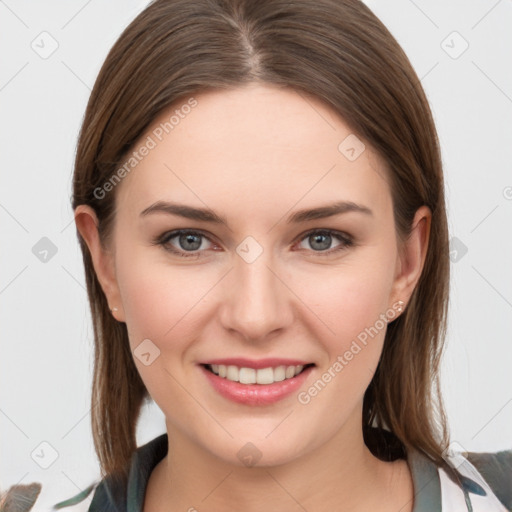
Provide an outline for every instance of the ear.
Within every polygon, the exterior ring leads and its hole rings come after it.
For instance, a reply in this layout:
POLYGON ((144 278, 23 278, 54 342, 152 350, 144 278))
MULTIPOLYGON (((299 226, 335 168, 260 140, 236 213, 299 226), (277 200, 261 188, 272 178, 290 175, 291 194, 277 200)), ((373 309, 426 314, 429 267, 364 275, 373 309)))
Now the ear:
POLYGON ((393 285, 393 291, 391 296, 395 298, 395 302, 399 300, 405 302, 404 309, 405 309, 421 275, 426 257, 430 233, 431 221, 432 215, 430 210, 425 204, 417 210, 413 220, 411 232, 409 238, 402 242, 397 260, 395 279, 393 285))
POLYGON ((98 230, 98 220, 94 209, 87 205, 79 205, 75 210, 75 223, 80 234, 87 245, 90 253, 96 275, 105 295, 110 308, 118 308, 112 314, 116 320, 124 322, 124 311, 122 305, 120 294, 115 273, 114 256, 112 251, 104 247, 101 243, 98 230))

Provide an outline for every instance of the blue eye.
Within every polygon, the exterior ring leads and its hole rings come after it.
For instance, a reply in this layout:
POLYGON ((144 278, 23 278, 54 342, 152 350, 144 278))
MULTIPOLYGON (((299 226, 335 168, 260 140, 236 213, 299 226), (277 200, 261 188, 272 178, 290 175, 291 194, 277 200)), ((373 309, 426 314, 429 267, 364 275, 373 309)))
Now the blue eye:
POLYGON ((307 239, 313 249, 313 251, 319 253, 319 255, 329 255, 333 253, 347 248, 353 245, 353 239, 346 234, 342 234, 336 231, 330 230, 320 230, 316 229, 306 234, 301 240, 307 239), (337 247, 328 251, 324 251, 329 248, 334 238, 341 242, 337 247))
MULTIPOLYGON (((211 241, 206 235, 199 231, 181 229, 165 233, 156 239, 152 244, 160 245, 167 251, 180 257, 192 257, 197 258, 202 256, 202 254, 206 249, 201 249, 203 239, 211 241), (170 242, 176 238, 179 247, 170 242)), ((315 229, 307 233, 300 238, 300 241, 308 240, 313 252, 320 256, 328 256, 334 253, 348 248, 354 245, 354 241, 349 235, 329 229, 315 229), (333 249, 327 250, 332 243, 333 238, 337 240, 341 243, 333 249)))
POLYGON ((168 251, 181 257, 196 257, 200 256, 200 252, 189 252, 192 251, 196 251, 201 247, 202 243, 201 238, 209 239, 205 235, 198 231, 186 230, 179 230, 166 233, 156 241, 156 243, 163 246, 168 251), (177 237, 178 244, 183 248, 183 250, 176 249, 170 242, 177 237))

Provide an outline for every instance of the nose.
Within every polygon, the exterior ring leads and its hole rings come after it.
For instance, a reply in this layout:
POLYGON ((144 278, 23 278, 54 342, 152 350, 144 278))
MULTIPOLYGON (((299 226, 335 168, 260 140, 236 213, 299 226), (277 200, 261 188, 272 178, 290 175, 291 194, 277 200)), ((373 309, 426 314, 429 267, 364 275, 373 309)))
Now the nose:
POLYGON ((236 254, 234 260, 234 267, 225 281, 226 292, 222 307, 220 316, 223 327, 247 341, 259 342, 284 330, 293 323, 293 309, 292 300, 293 294, 286 285, 286 277, 273 262, 269 251, 264 251, 254 261, 250 262, 236 254))

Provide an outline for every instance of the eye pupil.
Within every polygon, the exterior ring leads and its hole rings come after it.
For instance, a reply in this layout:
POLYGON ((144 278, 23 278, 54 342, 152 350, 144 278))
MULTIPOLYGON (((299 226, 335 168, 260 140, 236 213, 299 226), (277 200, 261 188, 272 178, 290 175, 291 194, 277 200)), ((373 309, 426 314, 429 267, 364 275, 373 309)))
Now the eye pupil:
POLYGON ((201 245, 201 241, 199 236, 190 233, 188 234, 184 234, 179 237, 180 244, 184 249, 194 250, 197 250, 201 245), (192 243, 193 247, 187 246, 188 242, 192 243), (194 239, 196 239, 196 240, 194 244, 194 239))
POLYGON ((321 250, 328 249, 330 245, 331 237, 331 236, 327 234, 317 233, 318 234, 314 234, 309 238, 313 241, 312 243, 312 247, 316 250, 321 250), (315 247, 315 243, 317 243, 321 238, 325 239, 323 243, 320 242, 320 247, 315 247))

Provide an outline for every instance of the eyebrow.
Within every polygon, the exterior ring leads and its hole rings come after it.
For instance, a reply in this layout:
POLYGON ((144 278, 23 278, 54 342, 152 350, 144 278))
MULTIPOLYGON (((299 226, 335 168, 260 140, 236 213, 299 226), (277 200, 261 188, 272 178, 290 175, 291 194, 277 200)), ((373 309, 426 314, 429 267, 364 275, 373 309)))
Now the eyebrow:
MULTIPOLYGON (((163 213, 182 217, 193 220, 227 225, 227 221, 224 217, 217 214, 211 210, 207 209, 193 207, 182 204, 163 201, 157 201, 142 211, 140 216, 144 217, 150 214, 157 213, 163 213)), ((287 223, 298 223, 325 218, 349 212, 357 212, 373 216, 372 210, 365 206, 349 201, 339 201, 334 203, 325 205, 311 209, 306 209, 295 212, 287 218, 287 223)))

